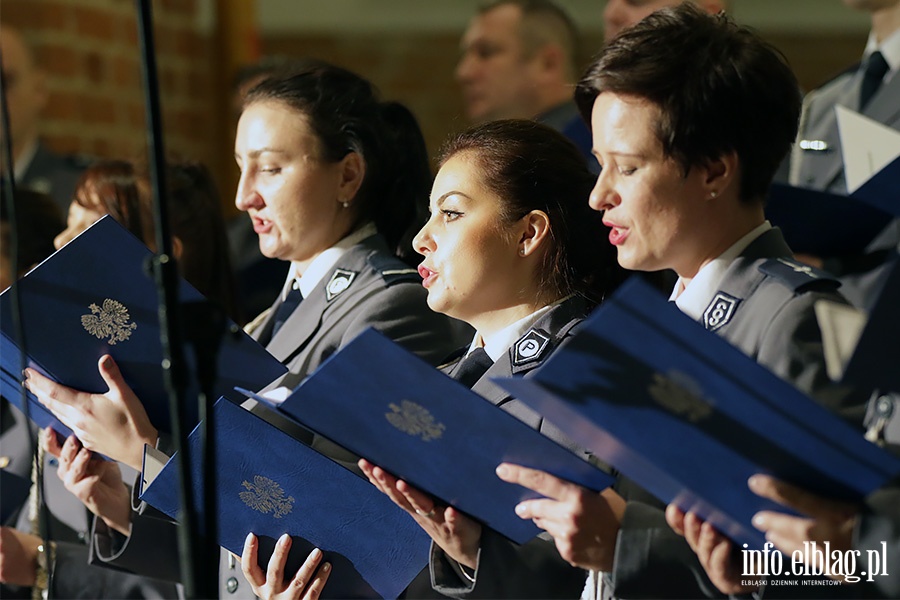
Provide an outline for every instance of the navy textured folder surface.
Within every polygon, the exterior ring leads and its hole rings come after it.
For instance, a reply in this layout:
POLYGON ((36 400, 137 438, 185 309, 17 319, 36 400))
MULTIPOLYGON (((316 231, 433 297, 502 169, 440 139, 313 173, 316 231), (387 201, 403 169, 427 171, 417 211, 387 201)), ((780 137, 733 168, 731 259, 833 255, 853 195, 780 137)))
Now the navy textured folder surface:
MULTIPOLYGON (((323 591, 323 598, 396 598, 427 564, 430 539, 412 518, 366 480, 318 453, 250 412, 221 398, 212 410, 217 433, 215 461, 218 510, 218 543, 240 557, 247 533, 254 532, 261 539, 260 562, 264 570, 276 542, 286 532, 294 538, 285 573, 295 573, 314 546, 320 548, 334 569, 323 591)), ((144 492, 141 498, 170 516, 175 517, 178 501, 175 462, 171 460, 144 492)), ((190 435, 191 471, 197 507, 202 515, 203 506, 199 460, 199 435, 197 429, 190 435)))
POLYGON ((900 320, 897 315, 897 310, 900 305, 900 259, 895 251, 889 273, 880 291, 876 302, 869 315, 868 320, 845 371, 843 380, 853 384, 862 384, 876 387, 882 391, 900 393, 900 353, 900 320))
POLYGON ((852 193, 850 197, 855 198, 892 214, 896 217, 900 217, 900 157, 897 157, 852 193))
POLYGON ((880 207, 876 207, 854 198, 811 189, 775 183, 770 187, 765 217, 774 225, 781 229, 790 248, 795 252, 827 257, 862 253, 875 236, 884 229, 891 220, 891 215, 880 207))
MULTIPOLYGON (((7 525, 11 517, 16 514, 19 508, 28 509, 24 506, 29 493, 31 485, 30 479, 23 478, 14 473, 10 472, 3 468, 0 468, 0 524, 7 525)), ((8 525, 14 525, 12 522, 8 525)))
POLYGON ((529 378, 498 381, 578 442, 665 502, 674 502, 683 509, 695 511, 735 541, 761 548, 764 535, 751 526, 751 516, 760 510, 781 508, 749 492, 746 481, 754 473, 765 472, 833 498, 858 499, 900 472, 900 460, 865 440, 860 432, 684 314, 638 278, 632 278, 596 310, 574 337, 529 378))
MULTIPOLYGON (((70 387, 89 392, 103 392, 107 389, 98 371, 97 362, 103 354, 112 354, 127 381, 144 404, 154 426, 169 431, 168 404, 160 367, 162 356, 157 312, 158 302, 154 280, 145 273, 145 264, 151 253, 141 242, 110 217, 104 217, 31 271, 16 284, 21 295, 23 324, 29 365, 70 387)), ((233 386, 261 389, 286 372, 286 368, 229 320, 218 351, 215 395, 234 395, 233 386)), ((11 316, 11 288, 0 294, 0 359, 4 373, 2 393, 19 407, 21 401, 17 390, 20 379, 19 346, 11 316)), ((179 301, 184 304, 202 301, 204 296, 180 279, 179 301)), ((41 416, 40 406, 32 395, 32 413, 41 416)), ((67 434, 69 430, 56 422, 54 427, 67 434)), ((52 423, 36 421, 44 427, 52 423)), ((188 361, 194 355, 187 351, 188 361)))
POLYGON ((545 470, 598 491, 610 485, 613 478, 431 366, 371 328, 335 354, 282 403, 279 410, 300 423, 471 516, 520 544, 530 539, 539 532, 532 522, 520 519, 513 510, 518 502, 538 496, 532 491, 500 480, 494 470, 504 460, 545 470))

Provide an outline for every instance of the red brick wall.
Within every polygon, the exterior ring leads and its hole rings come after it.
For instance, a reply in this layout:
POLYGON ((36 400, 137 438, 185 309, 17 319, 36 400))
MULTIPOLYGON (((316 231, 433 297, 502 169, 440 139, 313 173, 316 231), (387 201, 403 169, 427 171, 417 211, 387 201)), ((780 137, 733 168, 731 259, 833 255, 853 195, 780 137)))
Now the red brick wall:
MULTIPOLYGON (((2 21, 24 31, 49 76, 50 101, 41 127, 43 136, 56 150, 128 158, 144 155, 146 149, 144 107, 133 0, 2 0, 2 21)), ((382 91, 385 98, 405 102, 420 120, 430 150, 433 154, 447 135, 467 126, 453 74, 461 31, 442 33, 303 33, 259 36, 263 53, 318 57, 347 67, 369 77, 382 91)), ((153 0, 166 147, 170 153, 205 161, 217 174, 226 208, 230 213, 236 171, 231 158, 234 126, 229 110, 227 92, 219 78, 224 49, 217 48, 213 37, 197 30, 198 0, 153 0)), ((864 34, 776 34, 768 37, 787 54, 805 88, 810 89, 857 59, 866 40, 864 34)), ((601 33, 587 30, 584 41, 585 61, 601 46, 601 33)))
MULTIPOLYGON (((2 0, 2 22, 19 29, 30 43, 38 61, 48 75, 49 101, 40 127, 42 136, 52 148, 64 152, 80 152, 100 157, 136 158, 146 154, 144 97, 134 2, 125 0, 2 0)), ((211 85, 211 49, 207 38, 196 29, 197 0, 157 0, 153 2, 158 73, 166 150, 171 154, 215 164, 216 150, 212 143, 214 127, 211 85)))

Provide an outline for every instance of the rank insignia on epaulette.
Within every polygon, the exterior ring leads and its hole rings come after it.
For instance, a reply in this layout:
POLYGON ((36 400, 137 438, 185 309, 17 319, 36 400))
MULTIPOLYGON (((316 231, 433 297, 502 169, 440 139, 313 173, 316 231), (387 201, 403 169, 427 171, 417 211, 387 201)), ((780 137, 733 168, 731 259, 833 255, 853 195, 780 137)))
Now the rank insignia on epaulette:
POLYGON ((337 268, 326 286, 326 300, 329 302, 342 293, 351 285, 358 273, 340 268, 337 268))
POLYGON ((781 258, 765 260, 759 267, 760 271, 780 281, 795 290, 806 288, 811 284, 824 285, 835 288, 840 287, 840 282, 830 274, 824 271, 790 258, 781 258))
POLYGON ((710 331, 715 331, 729 322, 733 316, 736 308, 741 300, 722 292, 718 292, 703 313, 703 324, 706 329, 710 331))
POLYGON ((527 333, 518 340, 513 346, 513 369, 525 366, 540 360, 545 352, 550 347, 550 337, 539 330, 535 329, 530 329, 527 333))

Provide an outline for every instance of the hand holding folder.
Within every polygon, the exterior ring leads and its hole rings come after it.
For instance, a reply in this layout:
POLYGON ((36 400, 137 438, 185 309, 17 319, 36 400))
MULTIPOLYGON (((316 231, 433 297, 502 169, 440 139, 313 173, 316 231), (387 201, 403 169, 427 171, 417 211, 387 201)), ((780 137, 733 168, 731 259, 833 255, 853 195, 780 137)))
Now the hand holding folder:
MULTIPOLYGON (((109 216, 101 219, 28 273, 0 296, 0 393, 21 409, 21 370, 19 364, 20 349, 25 348, 29 367, 70 388, 91 393, 103 393, 108 387, 97 367, 98 359, 107 353, 113 356, 125 380, 143 404, 152 423, 161 430, 169 430, 168 397, 164 387, 160 365, 162 359, 156 287, 144 268, 152 253, 140 241, 109 216), (17 338, 11 311, 11 296, 15 287, 21 295, 24 341, 17 338)), ((261 389, 286 372, 286 368, 230 321, 222 338, 216 358, 216 378, 213 391, 216 395, 234 395, 233 386, 261 389)), ((28 394, 31 416, 40 428, 50 426, 66 437, 72 432, 35 400, 34 394, 28 394)), ((180 279, 178 293, 182 306, 203 301, 203 296, 186 282, 180 279)), ((188 388, 187 398, 195 398, 198 390, 196 384, 188 388)), ((196 402, 193 407, 190 426, 197 422, 196 402)))
MULTIPOLYGON (((246 410, 222 398, 213 407, 212 424, 217 431, 215 452, 217 521, 219 529, 215 536, 219 544, 236 555, 241 555, 247 533, 254 533, 258 537, 260 563, 265 566, 279 538, 286 533, 293 539, 285 571, 288 577, 292 576, 314 548, 320 548, 334 570, 323 592, 323 598, 395 598, 427 564, 429 540, 414 522, 368 482, 246 410)), ((173 458, 143 490, 141 499, 175 519, 178 509, 177 476, 173 458)), ((202 516, 207 505, 203 498, 198 429, 189 436, 192 464, 188 465, 194 485, 195 510, 202 516)))
POLYGON ((694 512, 735 541, 761 548, 765 538, 751 525, 752 516, 759 511, 781 507, 753 495, 745 485, 751 474, 767 473, 826 496, 856 501, 900 473, 900 461, 867 441, 854 428, 682 313, 637 278, 618 289, 584 324, 577 334, 530 377, 498 382, 598 456, 662 500, 694 512))
POLYGON ((513 510, 520 501, 537 497, 534 492, 499 480, 494 471, 501 462, 513 462, 547 471, 596 491, 610 486, 613 477, 528 426, 370 328, 330 358, 277 408, 281 413, 401 479, 521 544, 535 536, 540 530, 529 521, 522 521, 513 510))

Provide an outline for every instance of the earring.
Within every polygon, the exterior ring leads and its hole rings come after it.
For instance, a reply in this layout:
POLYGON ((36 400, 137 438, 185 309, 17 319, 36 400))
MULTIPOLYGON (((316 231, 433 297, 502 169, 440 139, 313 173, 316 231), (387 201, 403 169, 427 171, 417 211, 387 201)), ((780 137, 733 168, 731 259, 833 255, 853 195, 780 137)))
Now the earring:
POLYGON ((520 249, 519 250, 519 255, 524 256, 525 254, 525 250, 526 249, 522 248, 520 249))
POLYGON ((718 192, 716 191, 712 191, 710 194, 710 198, 713 199, 717 198, 718 194, 718 192))
POLYGON ((345 209, 346 209, 349 207, 350 203, 348 200, 341 200, 342 207, 345 209))

